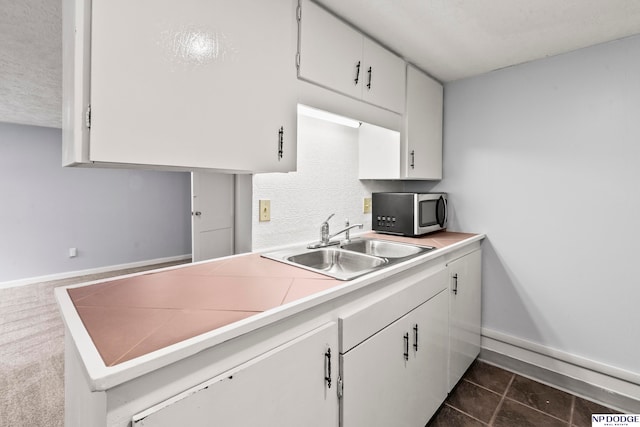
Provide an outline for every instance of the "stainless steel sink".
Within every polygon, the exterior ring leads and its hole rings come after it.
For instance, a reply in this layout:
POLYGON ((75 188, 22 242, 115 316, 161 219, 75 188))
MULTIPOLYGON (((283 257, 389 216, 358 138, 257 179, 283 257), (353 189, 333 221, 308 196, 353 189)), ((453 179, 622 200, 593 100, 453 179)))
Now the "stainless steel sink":
POLYGON ((375 239, 355 239, 347 243, 340 244, 340 248, 347 250, 370 255, 392 259, 403 259, 419 255, 432 250, 436 248, 425 246, 418 246, 414 245, 375 239))
POLYGON ((352 278, 358 275, 364 274, 372 270, 384 265, 388 262, 386 259, 378 257, 347 251, 340 250, 335 248, 325 248, 291 256, 286 258, 287 261, 308 267, 317 271, 321 271, 327 274, 352 278))
POLYGON ((311 249, 301 247, 262 254, 264 257, 329 276, 341 280, 350 280, 395 263, 401 262, 435 249, 435 248, 374 239, 358 238, 346 243, 325 248, 311 249))

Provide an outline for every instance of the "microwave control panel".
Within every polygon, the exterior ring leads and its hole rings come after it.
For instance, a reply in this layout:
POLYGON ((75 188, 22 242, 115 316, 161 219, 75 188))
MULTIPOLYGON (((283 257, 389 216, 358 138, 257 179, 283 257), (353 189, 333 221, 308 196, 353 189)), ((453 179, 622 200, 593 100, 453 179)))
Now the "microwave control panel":
POLYGON ((373 193, 372 202, 372 230, 391 234, 414 235, 414 198, 412 194, 408 193, 389 195, 385 193, 373 193))
POLYGON ((375 219, 376 223, 378 227, 385 227, 390 229, 391 231, 396 225, 396 217, 394 216, 383 216, 377 215, 375 219))

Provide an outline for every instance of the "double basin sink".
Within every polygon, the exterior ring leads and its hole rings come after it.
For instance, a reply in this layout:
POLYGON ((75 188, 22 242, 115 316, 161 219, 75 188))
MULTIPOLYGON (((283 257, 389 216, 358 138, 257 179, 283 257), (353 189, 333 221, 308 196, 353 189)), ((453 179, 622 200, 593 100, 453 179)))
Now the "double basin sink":
POLYGON ((266 253, 261 256, 322 274, 341 280, 350 280, 363 275, 396 263, 404 261, 433 250, 433 247, 408 244, 368 238, 357 238, 345 243, 316 249, 298 248, 266 253))

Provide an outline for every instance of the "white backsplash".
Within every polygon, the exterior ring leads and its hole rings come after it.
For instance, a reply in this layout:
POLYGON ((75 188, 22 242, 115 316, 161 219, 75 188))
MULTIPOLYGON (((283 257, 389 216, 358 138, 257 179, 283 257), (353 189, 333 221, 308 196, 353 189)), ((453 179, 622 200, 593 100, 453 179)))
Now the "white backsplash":
POLYGON ((298 156, 297 171, 285 174, 279 173, 257 174, 253 177, 252 250, 261 250, 294 243, 308 243, 319 239, 320 225, 330 214, 335 213, 329 224, 332 232, 343 228, 346 217, 352 224, 363 223, 365 231, 371 229, 371 214, 363 214, 363 199, 378 191, 401 191, 402 183, 398 181, 362 181, 358 179, 358 129, 348 127, 305 116, 298 116, 298 156), (271 199, 271 222, 258 222, 258 201, 262 199, 271 199))

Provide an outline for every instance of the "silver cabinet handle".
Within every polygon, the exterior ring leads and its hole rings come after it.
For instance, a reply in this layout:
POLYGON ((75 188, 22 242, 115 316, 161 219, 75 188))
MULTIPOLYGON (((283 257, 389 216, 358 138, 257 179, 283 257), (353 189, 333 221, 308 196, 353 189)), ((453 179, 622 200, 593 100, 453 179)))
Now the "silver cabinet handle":
POLYGON ((330 348, 326 351, 325 356, 325 379, 328 388, 331 388, 332 379, 331 376, 332 372, 331 363, 331 350, 330 348))
POLYGON ((404 340, 404 351, 403 355, 406 362, 407 361, 409 360, 409 333, 407 333, 403 336, 404 340))
POLYGON ((283 151, 284 133, 284 129, 282 125, 279 129, 278 134, 278 160, 281 160, 283 157, 283 151))

